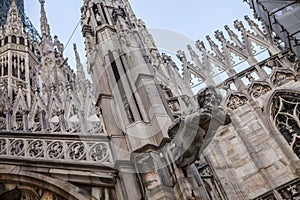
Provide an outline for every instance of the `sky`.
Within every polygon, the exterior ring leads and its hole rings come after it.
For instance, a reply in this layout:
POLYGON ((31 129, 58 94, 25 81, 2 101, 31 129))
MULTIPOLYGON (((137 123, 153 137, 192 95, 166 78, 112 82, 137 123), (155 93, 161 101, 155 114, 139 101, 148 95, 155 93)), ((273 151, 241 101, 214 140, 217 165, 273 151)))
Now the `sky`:
MULTIPOLYGON (((209 35, 213 38, 215 30, 224 30, 224 25, 228 25, 233 29, 233 21, 237 19, 242 20, 245 15, 252 16, 252 11, 247 4, 241 0, 218 0, 212 1, 190 0, 129 0, 135 12, 137 17, 142 19, 146 24, 153 36, 158 48, 164 51, 175 55, 177 50, 184 49, 187 44, 193 45, 195 40, 204 40, 205 36, 209 35)), ((52 35, 57 35, 59 39, 65 46, 64 56, 69 58, 68 62, 71 67, 75 68, 75 57, 73 53, 73 43, 77 43, 78 48, 83 64, 85 64, 85 56, 83 38, 81 32, 81 26, 77 26, 80 19, 80 10, 83 0, 46 0, 45 7, 52 35)), ((25 0, 25 12, 37 29, 40 30, 39 18, 40 16, 40 5, 38 0, 25 0)))

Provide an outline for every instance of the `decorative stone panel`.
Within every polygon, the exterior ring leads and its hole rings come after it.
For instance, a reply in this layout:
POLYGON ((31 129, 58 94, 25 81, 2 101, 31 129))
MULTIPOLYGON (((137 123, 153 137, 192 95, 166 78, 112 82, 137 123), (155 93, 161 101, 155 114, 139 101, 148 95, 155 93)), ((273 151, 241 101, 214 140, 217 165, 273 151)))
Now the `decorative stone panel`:
POLYGON ((78 140, 52 139, 43 139, 45 138, 36 139, 25 137, 7 138, 1 135, 0 140, 0 158, 19 159, 35 159, 36 161, 41 160, 56 162, 60 160, 68 162, 89 163, 94 163, 109 164, 113 162, 110 148, 108 142, 82 140, 78 140))

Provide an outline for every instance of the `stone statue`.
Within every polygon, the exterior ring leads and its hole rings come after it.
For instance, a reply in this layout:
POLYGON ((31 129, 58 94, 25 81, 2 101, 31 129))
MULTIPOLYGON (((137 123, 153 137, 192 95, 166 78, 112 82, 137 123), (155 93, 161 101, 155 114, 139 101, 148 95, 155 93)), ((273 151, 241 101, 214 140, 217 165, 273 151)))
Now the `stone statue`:
POLYGON ((172 155, 176 165, 179 167, 184 167, 188 166, 192 164, 198 159, 199 155, 207 146, 213 137, 217 129, 221 126, 229 124, 231 122, 230 118, 220 106, 222 98, 211 85, 198 92, 197 99, 199 106, 197 109, 192 111, 184 117, 177 118, 169 128, 168 133, 172 140, 171 145, 171 149, 172 155))

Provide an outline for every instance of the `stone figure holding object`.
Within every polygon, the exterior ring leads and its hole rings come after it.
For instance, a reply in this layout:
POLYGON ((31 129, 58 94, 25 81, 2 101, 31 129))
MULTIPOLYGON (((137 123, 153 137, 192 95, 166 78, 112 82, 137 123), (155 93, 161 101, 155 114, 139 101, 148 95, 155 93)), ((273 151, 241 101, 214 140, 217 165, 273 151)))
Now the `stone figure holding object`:
POLYGON ((199 154, 202 153, 212 139, 215 134, 216 130, 221 126, 228 125, 231 121, 230 117, 225 113, 224 109, 220 106, 222 98, 216 91, 214 87, 209 86, 197 92, 197 99, 199 107, 188 114, 184 117, 177 118, 169 128, 168 133, 172 140, 171 145, 171 149, 172 155, 176 165, 181 168, 188 166, 192 164, 199 158, 199 154))

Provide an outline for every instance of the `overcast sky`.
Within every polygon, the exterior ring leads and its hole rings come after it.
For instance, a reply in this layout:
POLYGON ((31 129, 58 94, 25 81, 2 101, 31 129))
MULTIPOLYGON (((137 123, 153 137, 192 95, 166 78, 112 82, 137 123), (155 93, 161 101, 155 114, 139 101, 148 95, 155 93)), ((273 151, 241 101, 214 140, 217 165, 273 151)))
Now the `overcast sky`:
MULTIPOLYGON (((242 20, 245 15, 251 15, 252 12, 246 3, 241 0, 222 0, 212 1, 190 0, 130 0, 136 15, 144 21, 149 29, 153 34, 159 48, 174 54, 178 50, 183 48, 187 44, 193 44, 195 40, 203 40, 207 34, 213 37, 215 30, 224 30, 224 25, 232 26, 234 20, 238 19, 242 20)), ((65 57, 69 58, 68 62, 73 68, 75 61, 72 44, 77 43, 79 51, 84 62, 84 47, 80 24, 77 28, 68 45, 67 44, 80 19, 80 10, 83 0, 46 0, 46 11, 52 35, 58 35, 59 39, 66 46, 65 57)), ((26 13, 39 31, 39 27, 40 5, 38 0, 24 0, 26 13)))

